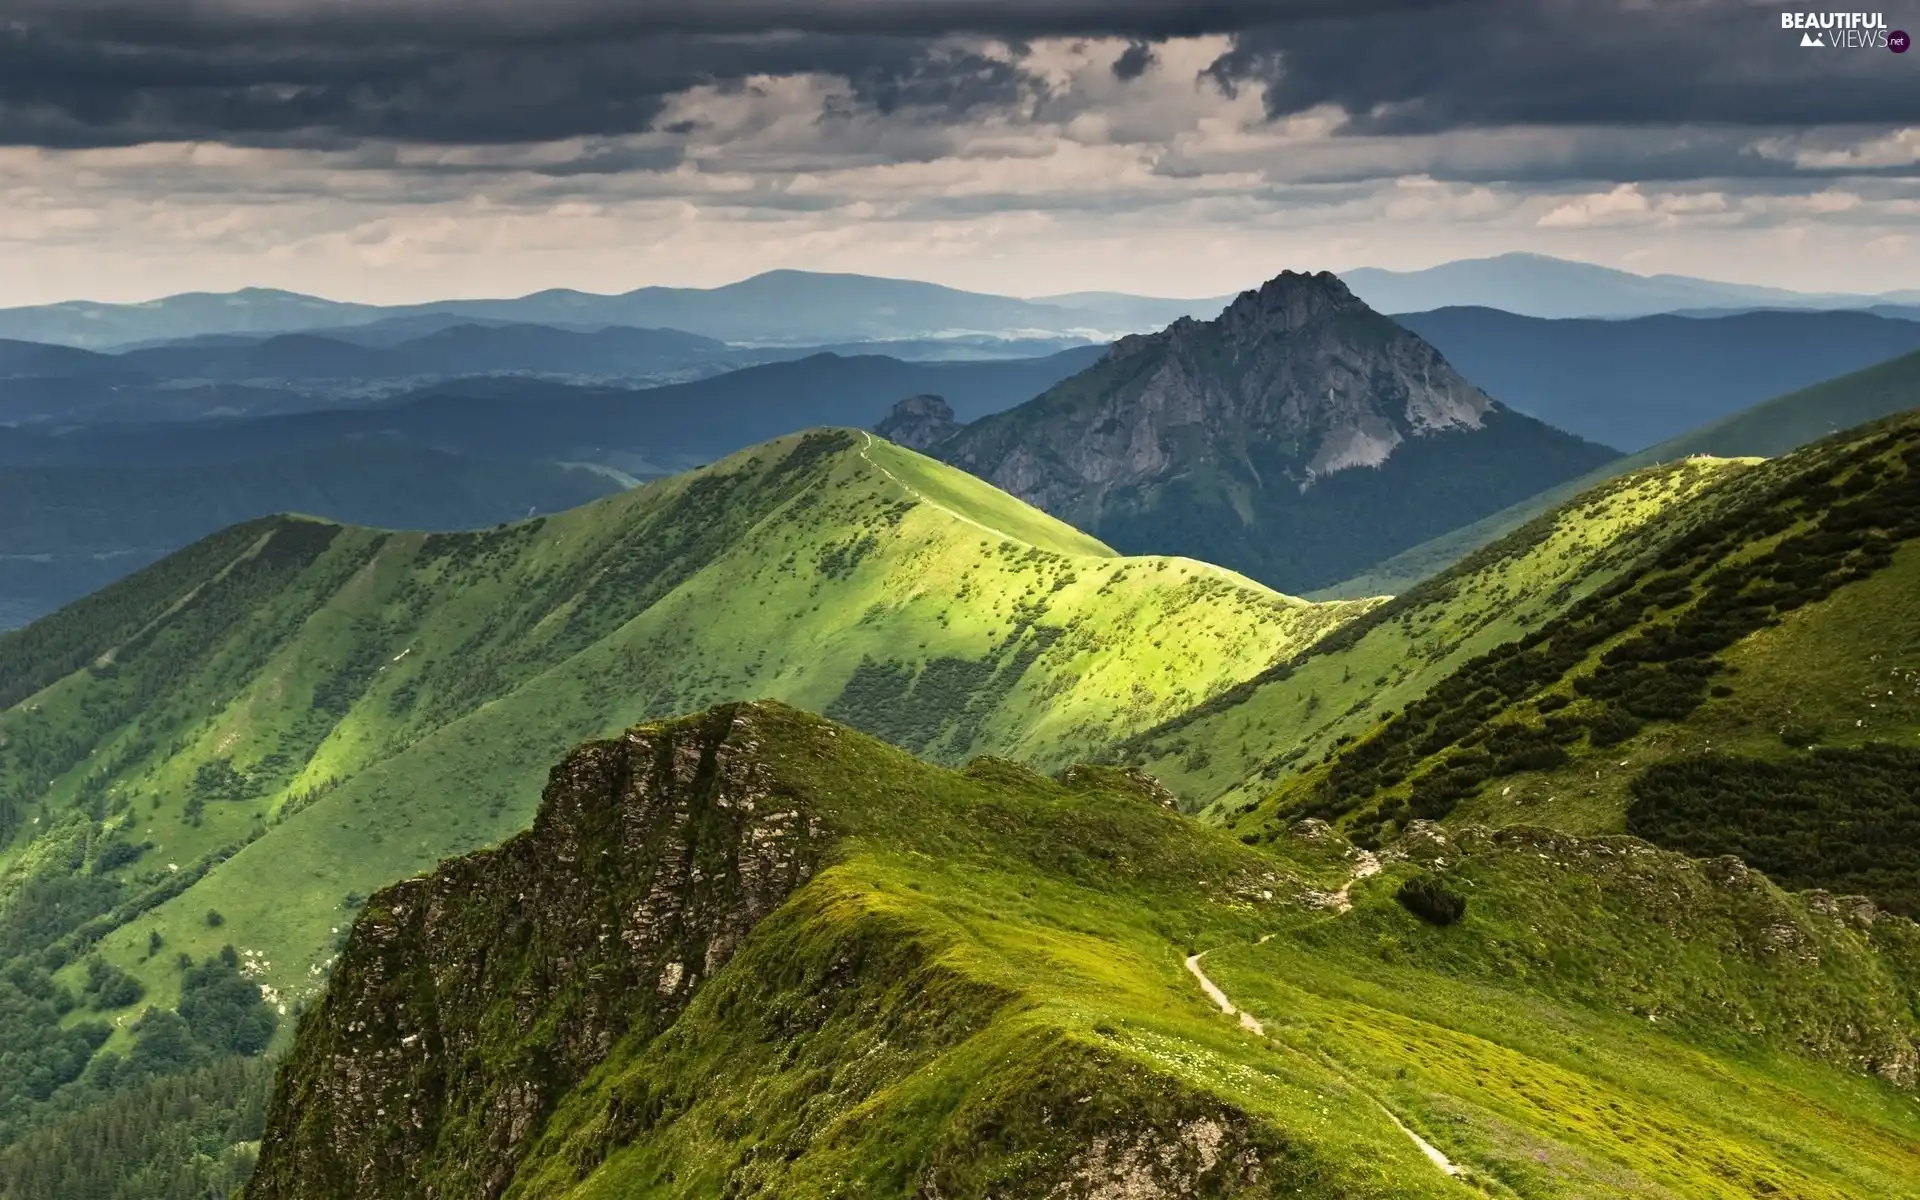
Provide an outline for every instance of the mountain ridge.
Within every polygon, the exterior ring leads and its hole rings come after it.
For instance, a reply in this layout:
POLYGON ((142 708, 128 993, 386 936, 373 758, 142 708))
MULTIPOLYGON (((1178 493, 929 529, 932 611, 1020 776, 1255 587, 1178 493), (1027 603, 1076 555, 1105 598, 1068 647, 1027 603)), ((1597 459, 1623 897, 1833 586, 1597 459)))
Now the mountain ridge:
POLYGON ((1630 317, 1685 310, 1777 307, 1865 308, 1878 304, 1910 303, 1920 298, 1912 289, 1871 295, 1797 292, 1783 288, 1731 283, 1670 274, 1646 276, 1597 264, 1517 251, 1488 258, 1456 260, 1420 270, 1401 271, 1361 268, 1347 272, 1356 290, 1382 311, 1417 313, 1447 306, 1483 305, 1535 317, 1630 317))
POLYGON ((840 273, 775 270, 712 288, 648 286, 609 295, 556 287, 509 299, 463 299, 392 305, 340 302, 270 289, 246 289, 233 293, 188 293, 130 305, 79 301, 0 309, 0 336, 94 348, 202 334, 291 331, 437 313, 529 323, 594 324, 676 329, 729 342, 795 344, 892 337, 952 336, 956 334, 1120 332, 1134 322, 1157 324, 1209 302, 1138 297, 1095 297, 1093 308, 1077 309, 1039 301, 977 293, 920 281, 840 273))
POLYGON ((875 1196, 1440 1197, 1520 1179, 1537 1195, 1766 1193, 1875 1195, 1915 1162, 1910 1105, 1916 1024, 1894 997, 1920 964, 1915 926, 1781 893, 1751 871, 1542 830, 1415 830, 1371 860, 1321 830, 1253 847, 1177 817, 1150 779, 1080 766, 1052 778, 994 759, 944 771, 782 705, 741 703, 577 748, 553 772, 533 832, 376 895, 356 923, 334 987, 303 1023, 265 1132, 254 1200, 467 1196, 875 1196), (1469 925, 1435 928, 1391 898, 1412 879, 1470 890, 1469 925), (1714 1084, 1743 1095, 1742 1113, 1696 1102, 1714 1084), (1646 974, 1626 981, 1590 964, 1625 957, 1646 974), (1704 957, 1719 960, 1709 979, 1671 968, 1704 957))
POLYGON ((1292 601, 1216 567, 1174 559, 1131 559, 959 472, 850 430, 794 435, 697 471, 550 517, 477 534, 409 535, 276 520, 231 529, 0 641, 0 777, 14 786, 0 797, 16 837, 38 815, 83 820, 88 795, 140 796, 140 803, 102 814, 195 875, 181 895, 100 936, 97 952, 139 976, 163 1004, 178 983, 165 964, 142 958, 152 926, 185 953, 209 954, 224 940, 276 949, 261 978, 291 1000, 313 989, 345 893, 370 890, 511 833, 524 821, 530 785, 568 745, 648 717, 766 693, 808 705, 943 762, 987 751, 1045 762, 1098 749, 1116 729, 1144 727, 1367 608, 1292 601), (70 726, 114 751, 74 757, 46 732, 70 726), (203 769, 241 783, 188 812, 203 769), (448 779, 463 780, 457 805, 440 800, 448 779), (218 932, 199 920, 210 907, 226 915, 218 932), (110 672, 90 671, 116 645, 110 672))

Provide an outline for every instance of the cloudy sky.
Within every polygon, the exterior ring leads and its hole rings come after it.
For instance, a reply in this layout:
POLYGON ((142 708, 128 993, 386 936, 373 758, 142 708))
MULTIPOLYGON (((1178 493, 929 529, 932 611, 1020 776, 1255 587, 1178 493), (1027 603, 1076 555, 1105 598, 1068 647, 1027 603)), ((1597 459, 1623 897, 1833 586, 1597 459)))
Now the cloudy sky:
MULTIPOLYGON (((1248 286, 1282 268, 1417 267, 1457 258, 1526 249, 1620 266, 1824 290, 1872 291, 1920 286, 1920 52, 1801 47, 1779 16, 1808 6, 1718 0, 0 0, 0 305, 267 285, 372 301, 512 294, 558 285, 613 292, 651 283, 714 285, 777 266, 871 272, 1030 296, 1091 288, 1201 297, 1248 286)), ((1884 0, 1887 26, 1920 31, 1920 0, 1884 0)))

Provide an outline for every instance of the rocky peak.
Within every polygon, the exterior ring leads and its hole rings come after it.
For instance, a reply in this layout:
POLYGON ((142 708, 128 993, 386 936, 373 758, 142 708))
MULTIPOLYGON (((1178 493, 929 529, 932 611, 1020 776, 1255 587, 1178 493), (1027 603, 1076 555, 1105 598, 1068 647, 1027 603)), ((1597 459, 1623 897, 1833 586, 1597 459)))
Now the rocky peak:
POLYGON ((1241 293, 1213 324, 1234 341, 1289 334, 1318 322, 1343 314, 1375 316, 1370 308, 1357 298, 1337 276, 1329 272, 1312 273, 1285 271, 1255 289, 1241 293))
POLYGON ((944 397, 931 394, 919 394, 899 401, 872 432, 897 444, 919 451, 925 451, 945 440, 962 428, 944 397))
POLYGON ((934 443, 933 453, 1128 553, 1175 553, 1208 559, 1288 591, 1321 588, 1400 551, 1592 469, 1610 452, 1504 409, 1466 379, 1418 335, 1368 307, 1334 274, 1286 271, 1242 294, 1214 321, 1183 319, 1156 333, 1123 338, 1099 362, 1024 405, 976 421, 934 443))
POLYGON ((1213 322, 1183 318, 1159 333, 1123 338, 1103 363, 1011 413, 987 419, 954 436, 943 455, 1041 507, 1060 514, 1066 496, 1094 488, 1133 487, 1209 465, 1183 459, 1200 456, 1246 474, 1254 487, 1308 489, 1315 480, 1345 469, 1379 467, 1409 438, 1478 429, 1494 402, 1465 380, 1425 341, 1366 306, 1332 273, 1285 272, 1241 295, 1213 322), (1014 465, 995 470, 972 445, 992 441, 990 430, 1022 420, 1061 426, 1043 435, 1045 448, 1033 448, 1030 436, 1005 446, 1014 465), (1029 459, 1045 463, 1056 480, 1030 479, 1029 459))

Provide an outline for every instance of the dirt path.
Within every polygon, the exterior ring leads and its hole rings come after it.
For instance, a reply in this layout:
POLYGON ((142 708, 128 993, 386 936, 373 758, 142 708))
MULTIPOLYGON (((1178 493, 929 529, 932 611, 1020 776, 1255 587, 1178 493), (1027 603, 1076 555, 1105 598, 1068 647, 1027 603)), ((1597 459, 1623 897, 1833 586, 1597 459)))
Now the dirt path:
POLYGON ((1429 1143, 1408 1127, 1390 1110, 1383 1104, 1375 1100, 1376 1105, 1403 1134, 1411 1140, 1434 1165, 1450 1176, 1457 1176, 1461 1174, 1460 1168, 1451 1162, 1445 1154, 1429 1143))
POLYGON ((1381 869, 1381 864, 1376 855, 1371 852, 1363 850, 1359 851, 1354 871, 1337 892, 1333 893, 1333 900, 1338 911, 1344 913, 1352 910, 1350 891, 1354 884, 1378 873, 1381 869))
POLYGON ((1249 1014, 1236 1008, 1225 993, 1206 975, 1200 965, 1204 952, 1188 956, 1185 961, 1187 970, 1194 976, 1207 996, 1228 1016, 1237 1017, 1241 1027, 1257 1035, 1264 1036, 1263 1024, 1249 1014))
MULTIPOLYGON (((1258 1036, 1265 1036, 1263 1023, 1246 1011, 1237 1007, 1226 993, 1202 969, 1201 962, 1206 952, 1189 955, 1184 964, 1209 999, 1227 1016, 1236 1018, 1242 1028, 1258 1036)), ((1461 1169, 1441 1151, 1412 1130, 1376 1098, 1374 1103, 1402 1134, 1406 1136, 1434 1166, 1450 1176, 1461 1176, 1461 1169)), ((1362 851, 1355 865, 1354 872, 1340 890, 1329 897, 1340 912, 1351 911, 1349 892, 1354 883, 1378 873, 1382 866, 1374 854, 1362 851)))

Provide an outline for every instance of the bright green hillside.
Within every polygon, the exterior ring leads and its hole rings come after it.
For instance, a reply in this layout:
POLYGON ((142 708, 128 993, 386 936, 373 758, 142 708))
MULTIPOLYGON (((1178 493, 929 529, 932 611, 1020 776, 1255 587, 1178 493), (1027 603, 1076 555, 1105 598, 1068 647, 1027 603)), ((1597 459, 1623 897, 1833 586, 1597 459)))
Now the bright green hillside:
POLYGON ((1620 458, 1593 472, 1392 557, 1359 576, 1313 595, 1326 598, 1400 592, 1534 519, 1538 515, 1616 476, 1647 467, 1702 455, 1721 457, 1776 457, 1846 429, 1920 407, 1920 351, 1759 404, 1642 451, 1620 458))
POLYGON ((1621 839, 1584 841, 1543 830, 1410 835, 1374 861, 1323 829, 1252 846, 1176 814, 1153 784, 1111 769, 1076 769, 1055 780, 991 759, 952 773, 779 705, 734 707, 583 748, 557 770, 532 833, 375 897, 287 1061, 249 1200, 383 1200, 424 1194, 584 1200, 618 1197, 1324 1197, 1912 1197, 1920 1192, 1920 1114, 1912 1098, 1920 930, 1897 919, 1867 923, 1782 893, 1736 865, 1694 863, 1621 839), (1464 920, 1442 928, 1417 918, 1392 897, 1415 877, 1468 897, 1464 920))
POLYGON ((1245 801, 1229 815, 1248 837, 1277 837, 1300 816, 1337 820, 1363 841, 1389 836, 1416 819, 1547 825, 1578 832, 1627 831, 1700 857, 1734 854, 1790 886, 1869 896, 1879 907, 1920 916, 1920 565, 1920 416, 1887 421, 1768 462, 1701 494, 1669 538, 1542 627, 1459 666, 1414 703, 1266 796, 1245 801))
POLYGON ((1123 559, 1075 531, 935 462, 851 432, 814 432, 758 447, 708 468, 550 518, 474 535, 397 535, 297 520, 268 520, 226 532, 0 643, 0 783, 11 842, 2 888, 106 864, 78 919, 101 918, 69 941, 74 961, 60 977, 76 987, 90 942, 166 1004, 178 991, 177 953, 204 958, 231 942, 283 1006, 311 995, 359 896, 524 827, 549 765, 578 740, 730 698, 770 696, 838 716, 942 762, 990 752, 1057 766, 1196 703, 1308 644, 1366 606, 1301 604, 1209 566, 1177 560, 1123 559), (166 952, 147 957, 156 932, 166 952))
POLYGON ((1351 738, 1418 697, 1469 659, 1529 632, 1618 574, 1648 543, 1671 534, 1673 515, 1708 487, 1745 469, 1738 460, 1698 459, 1642 471, 1601 486, 1542 517, 1249 681, 1131 740, 1120 752, 1174 789, 1191 808, 1230 809, 1315 763, 1342 738, 1351 738))

